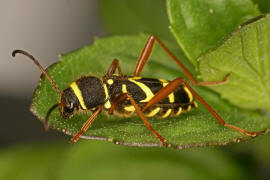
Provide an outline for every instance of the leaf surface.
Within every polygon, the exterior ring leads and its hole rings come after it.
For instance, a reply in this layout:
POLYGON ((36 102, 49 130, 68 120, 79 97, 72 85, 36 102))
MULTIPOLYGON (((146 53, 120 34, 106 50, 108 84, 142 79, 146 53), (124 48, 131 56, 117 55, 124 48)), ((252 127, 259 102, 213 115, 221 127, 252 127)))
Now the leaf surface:
POLYGON ((222 45, 215 50, 207 54, 199 59, 200 65, 200 71, 204 81, 222 78, 226 73, 231 73, 229 80, 226 84, 220 86, 212 87, 215 91, 220 93, 223 98, 225 98, 235 105, 249 109, 258 109, 270 111, 270 36, 270 16, 266 15, 256 19, 233 33, 222 45))
POLYGON ((259 15, 260 13, 255 5, 249 0, 213 0, 209 1, 201 0, 167 0, 167 6, 169 19, 171 26, 171 30, 177 41, 179 45, 191 62, 197 67, 197 58, 211 49, 217 47, 223 39, 235 29, 238 25, 243 23, 246 21, 259 15))

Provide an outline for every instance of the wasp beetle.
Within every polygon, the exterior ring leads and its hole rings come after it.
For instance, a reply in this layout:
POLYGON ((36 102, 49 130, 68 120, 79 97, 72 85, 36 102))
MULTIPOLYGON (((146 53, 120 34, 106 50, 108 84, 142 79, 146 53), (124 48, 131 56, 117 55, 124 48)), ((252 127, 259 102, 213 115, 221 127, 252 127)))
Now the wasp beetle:
POLYGON ((193 86, 205 86, 222 84, 226 82, 230 74, 226 75, 223 80, 219 81, 198 82, 178 59, 164 44, 160 39, 153 35, 150 35, 142 51, 139 56, 132 76, 123 75, 121 69, 118 59, 114 59, 103 77, 83 76, 73 82, 65 90, 60 91, 57 85, 51 77, 47 74, 45 70, 31 54, 21 50, 16 50, 11 54, 14 56, 18 53, 26 55, 35 63, 50 82, 59 96, 60 101, 50 108, 47 113, 44 125, 47 130, 49 126, 49 116, 54 109, 59 108, 61 117, 66 119, 70 117, 80 110, 84 111, 89 110, 93 112, 89 119, 86 121, 80 131, 76 133, 70 141, 72 143, 77 141, 80 137, 89 127, 95 118, 102 110, 110 114, 114 114, 124 116, 138 115, 142 120, 145 125, 160 141, 166 147, 165 138, 156 131, 151 125, 147 118, 148 117, 158 116, 164 118, 171 116, 178 116, 183 112, 187 112, 198 105, 194 100, 195 98, 201 102, 217 120, 222 125, 249 136, 256 136, 261 132, 250 132, 225 122, 222 118, 207 102, 195 92, 185 79, 178 77, 171 81, 161 79, 145 78, 139 76, 143 69, 153 50, 154 44, 156 41, 163 49, 180 68, 193 86))

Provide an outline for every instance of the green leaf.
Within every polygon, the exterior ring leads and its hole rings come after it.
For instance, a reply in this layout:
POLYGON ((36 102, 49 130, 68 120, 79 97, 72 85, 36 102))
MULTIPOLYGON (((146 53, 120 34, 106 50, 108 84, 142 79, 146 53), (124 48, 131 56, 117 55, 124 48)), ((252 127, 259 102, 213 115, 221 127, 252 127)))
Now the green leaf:
POLYGON ((219 47, 215 50, 207 54, 199 59, 200 63, 200 71, 204 80, 215 80, 221 78, 227 73, 231 73, 229 80, 226 84, 219 86, 213 87, 214 90, 220 93, 222 97, 227 99, 232 103, 240 107, 243 107, 249 109, 258 109, 270 111, 270 36, 270 17, 268 14, 267 16, 255 19, 252 23, 242 27, 234 33, 219 47))
POLYGON ((223 39, 236 28, 239 24, 243 23, 248 20, 259 15, 260 13, 255 5, 249 0, 214 0, 210 1, 200 0, 167 0, 167 6, 169 19, 171 26, 171 31, 175 37, 179 45, 182 49, 191 62, 197 67, 197 63, 196 59, 203 54, 209 50, 218 46, 223 39))
MULTIPOLYGON (((105 72, 114 58, 119 58, 123 73, 130 76, 133 71, 137 58, 145 43, 147 36, 141 35, 139 36, 118 36, 107 38, 97 40, 92 46, 88 46, 67 54, 62 57, 60 62, 50 67, 48 72, 62 90, 68 87, 70 83, 83 75, 89 75, 102 76, 105 72)), ((198 146, 217 145, 224 145, 248 139, 250 138, 218 124, 214 117, 199 103, 199 108, 193 110, 178 117, 164 119, 154 118, 150 120, 154 128, 170 142, 176 146, 172 146, 180 149, 198 146)), ((131 146, 160 146, 160 142, 144 125, 139 117, 122 118, 117 116, 109 116, 102 114, 92 123, 92 125, 82 138, 104 140, 131 146)), ((245 112, 235 107, 231 107, 227 102, 220 100, 218 95, 204 88, 196 88, 199 94, 207 100, 220 114, 226 121, 238 126, 255 131, 262 130, 270 126, 270 118, 255 112, 245 112)), ((157 45, 156 45, 150 61, 143 71, 142 76, 146 77, 161 78, 170 80, 183 75, 180 70, 165 52, 157 45)), ((57 95, 47 80, 45 80, 43 76, 34 94, 31 110, 37 117, 43 121, 49 108, 59 101, 57 95)), ((58 111, 54 111, 49 120, 52 127, 67 134, 74 134, 79 131, 83 124, 90 116, 86 114, 78 114, 66 120, 60 118, 58 111)), ((172 51, 186 64, 187 60, 179 54, 178 49, 165 42, 172 51)))
POLYGON ((141 32, 153 34, 162 38, 169 39, 173 39, 173 38, 168 28, 169 24, 166 12, 166 4, 164 0, 130 0, 126 1, 120 0, 102 0, 99 1, 102 15, 105 25, 108 29, 110 33, 115 34, 137 34, 141 32))

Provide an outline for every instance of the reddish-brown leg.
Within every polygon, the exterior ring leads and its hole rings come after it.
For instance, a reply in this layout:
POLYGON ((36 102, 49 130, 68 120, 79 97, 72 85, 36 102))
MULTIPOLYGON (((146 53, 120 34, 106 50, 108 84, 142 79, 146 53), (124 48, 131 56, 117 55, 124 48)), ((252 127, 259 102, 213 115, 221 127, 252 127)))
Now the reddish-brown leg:
MULTIPOLYGON (((118 59, 114 59, 110 66, 109 67, 105 76, 110 76, 115 73, 116 69, 117 69, 119 74, 121 75, 119 76, 123 76, 122 70, 121 69, 120 64, 118 59)), ((123 100, 125 99, 121 99, 121 96, 119 100, 119 97, 117 97, 111 106, 110 111, 109 109, 109 114, 113 114, 113 112, 115 109, 118 103, 119 103, 123 100)))
POLYGON ((154 130, 150 123, 147 119, 143 114, 142 112, 136 103, 134 99, 130 95, 126 93, 123 93, 116 97, 116 98, 112 103, 111 107, 109 111, 109 114, 113 114, 113 112, 118 104, 122 101, 128 98, 134 107, 136 111, 144 123, 147 128, 157 137, 164 146, 166 146, 165 140, 158 132, 154 130))
POLYGON ((118 59, 114 59, 108 69, 106 75, 109 76, 115 73, 116 70, 116 68, 121 76, 124 75, 122 73, 118 59))
POLYGON ((100 105, 97 109, 85 123, 81 129, 70 141, 70 143, 73 143, 77 141, 83 133, 85 133, 91 124, 100 112, 101 112, 102 108, 100 105))
POLYGON ((135 101, 132 97, 132 96, 126 93, 124 93, 124 96, 126 96, 125 98, 129 99, 129 100, 134 107, 137 113, 140 117, 147 128, 158 138, 163 145, 164 146, 166 146, 165 140, 166 141, 164 137, 163 137, 155 130, 154 129, 151 125, 149 121, 147 119, 143 114, 139 107, 138 106, 135 101))
POLYGON ((141 111, 143 112, 147 109, 152 105, 157 103, 167 97, 168 97, 169 94, 175 91, 178 86, 183 83, 185 84, 185 85, 196 98, 205 106, 208 110, 217 120, 220 124, 224 126, 235 130, 246 135, 251 136, 255 136, 261 134, 261 132, 251 132, 240 128, 230 124, 227 124, 218 114, 205 100, 196 93, 186 81, 185 79, 181 78, 176 78, 167 85, 157 92, 153 98, 143 107, 141 111))
MULTIPOLYGON (((203 86, 221 84, 227 81, 227 77, 231 74, 227 74, 224 79, 220 81, 202 82, 198 82, 178 59, 176 56, 174 56, 172 52, 163 44, 161 40, 153 35, 150 35, 143 49, 138 58, 134 72, 134 76, 139 76, 143 68, 150 56, 153 50, 154 44, 156 40, 160 45, 167 53, 178 65, 183 71, 185 75, 189 78, 193 85, 198 85, 203 86)), ((114 73, 117 68, 119 72, 121 76, 122 74, 119 62, 117 59, 114 59, 107 72, 106 75, 110 75, 114 73)), ((108 114, 112 114, 118 104, 125 99, 121 94, 120 96, 116 98, 111 107, 108 114)))
POLYGON ((140 117, 144 123, 147 128, 157 137, 164 146, 166 146, 165 139, 155 130, 153 128, 150 123, 147 119, 143 114, 139 107, 138 106, 135 101, 132 97, 132 96, 126 93, 121 93, 123 94, 118 95, 114 102, 113 102, 111 107, 109 111, 109 114, 112 114, 113 112, 113 111, 117 105, 117 104, 126 99, 130 99, 129 100, 134 107, 137 113, 140 117))
POLYGON ((175 55, 166 47, 160 39, 153 35, 150 35, 139 57, 137 61, 135 69, 133 75, 138 77, 143 69, 143 68, 150 56, 153 50, 154 44, 156 40, 162 48, 182 70, 185 75, 190 81, 193 85, 201 86, 205 86, 222 84, 227 81, 227 79, 230 74, 227 74, 222 81, 212 81, 198 82, 192 75, 185 67, 175 55))
POLYGON ((108 113, 111 114, 113 114, 113 112, 119 103, 126 99, 128 97, 124 94, 126 93, 121 93, 123 94, 118 95, 112 103, 111 106, 111 108, 110 108, 108 113))

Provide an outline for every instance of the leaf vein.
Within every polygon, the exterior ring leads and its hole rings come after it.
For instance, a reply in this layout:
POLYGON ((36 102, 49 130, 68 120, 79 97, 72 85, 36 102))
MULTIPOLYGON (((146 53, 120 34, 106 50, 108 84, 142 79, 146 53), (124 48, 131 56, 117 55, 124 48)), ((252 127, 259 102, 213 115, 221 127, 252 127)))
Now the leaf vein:
POLYGON ((244 58, 242 58, 244 61, 252 71, 260 77, 260 73, 254 68, 255 67, 251 65, 248 61, 245 53, 244 40, 243 33, 240 33, 241 47, 242 52, 241 50, 242 56, 244 58))
MULTIPOLYGON (((254 27, 256 27, 256 36, 257 42, 256 40, 257 44, 257 51, 258 57, 257 59, 259 64, 260 70, 262 74, 262 76, 260 76, 261 81, 263 86, 265 87, 263 88, 267 97, 269 103, 270 96, 269 96, 270 94, 269 89, 267 87, 265 80, 265 73, 264 69, 263 54, 262 56, 260 49, 259 51, 260 43, 259 44, 260 38, 258 37, 262 34, 259 32, 258 25, 254 27)), ((269 41, 267 40, 266 40, 267 42, 269 41)))

